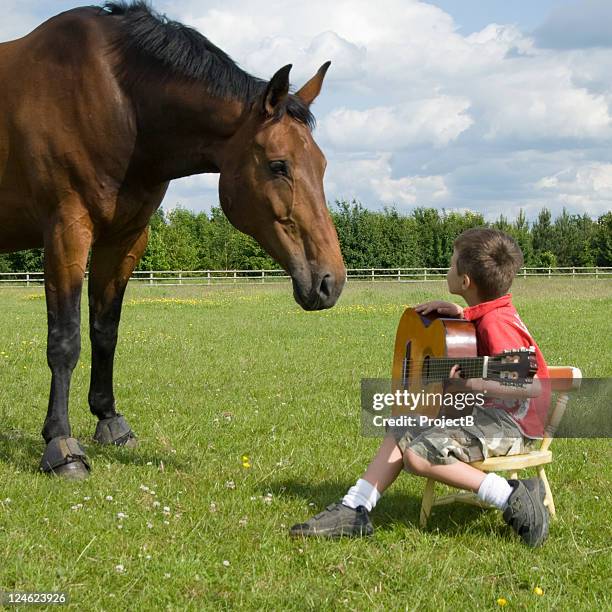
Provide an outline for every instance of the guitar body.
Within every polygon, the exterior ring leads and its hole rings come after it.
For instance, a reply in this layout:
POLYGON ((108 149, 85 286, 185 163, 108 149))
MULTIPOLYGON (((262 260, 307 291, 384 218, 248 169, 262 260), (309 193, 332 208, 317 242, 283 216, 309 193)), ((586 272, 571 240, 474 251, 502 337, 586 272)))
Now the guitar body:
MULTIPOLYGON (((432 367, 438 370, 431 358, 469 358, 477 356, 477 350, 475 328, 469 321, 451 318, 443 318, 432 312, 426 316, 418 314, 413 308, 407 308, 402 315, 397 329, 392 370, 393 390, 406 390, 416 393, 420 391, 437 394, 443 393, 444 382, 440 380, 431 380, 432 367)), ((439 402, 428 402, 427 405, 420 405, 413 411, 395 408, 393 414, 419 413, 432 417, 438 416, 441 407, 439 402)), ((449 415, 452 411, 444 410, 449 415)))

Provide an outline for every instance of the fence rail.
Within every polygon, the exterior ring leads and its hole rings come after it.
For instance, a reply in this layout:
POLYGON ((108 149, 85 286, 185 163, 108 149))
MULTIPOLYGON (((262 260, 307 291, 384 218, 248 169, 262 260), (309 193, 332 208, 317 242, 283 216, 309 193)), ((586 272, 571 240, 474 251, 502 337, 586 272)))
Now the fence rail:
MULTIPOLYGON (((135 271, 129 281, 147 286, 212 285, 281 282, 290 279, 284 270, 207 270, 185 271, 152 271, 135 271)), ((412 268, 359 268, 347 270, 347 281, 378 282, 390 281, 401 282, 418 282, 443 280, 449 268, 434 268, 414 267, 412 268)), ((608 278, 612 277, 612 267, 527 267, 521 269, 517 276, 525 278, 530 277, 583 277, 608 278)), ((44 272, 10 272, 0 274, 0 285, 36 286, 44 284, 44 272)))

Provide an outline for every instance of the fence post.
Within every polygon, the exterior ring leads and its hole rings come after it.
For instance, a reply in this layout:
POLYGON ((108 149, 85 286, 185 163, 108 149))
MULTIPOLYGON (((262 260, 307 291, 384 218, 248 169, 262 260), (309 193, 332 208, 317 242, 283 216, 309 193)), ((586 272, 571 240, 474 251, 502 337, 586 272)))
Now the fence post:
POLYGON ((576 272, 575 267, 572 267, 572 276, 575 277, 576 272))
POLYGON ((550 279, 551 276, 551 272, 552 268, 549 265, 548 271, 548 275, 550 279))
POLYGON ((371 281, 374 282, 374 269, 371 269, 371 281))
POLYGON ((523 278, 526 278, 527 276, 527 268, 523 268, 523 278))
POLYGON ((207 284, 210 285, 211 285, 211 273, 209 269, 207 272, 207 284))
POLYGON ((149 284, 152 285, 153 285, 153 272, 150 272, 149 275, 149 284))
POLYGON ((397 279, 399 283, 400 280, 401 282, 401 269, 398 269, 397 279))
POLYGON ((233 275, 233 279, 234 285, 237 281, 237 271, 234 271, 233 275))
POLYGON ((265 270, 262 270, 261 273, 261 282, 262 284, 265 283, 265 270))
POLYGON ((179 271, 179 285, 180 285, 184 284, 182 282, 182 271, 179 271))
POLYGON ((595 278, 598 279, 599 277, 599 269, 597 266, 595 269, 595 278))
POLYGON ((424 281, 427 281, 427 268, 423 268, 423 277, 424 281))
POLYGON ((27 272, 26 275, 26 286, 29 287, 30 285, 30 279, 29 272, 27 272))

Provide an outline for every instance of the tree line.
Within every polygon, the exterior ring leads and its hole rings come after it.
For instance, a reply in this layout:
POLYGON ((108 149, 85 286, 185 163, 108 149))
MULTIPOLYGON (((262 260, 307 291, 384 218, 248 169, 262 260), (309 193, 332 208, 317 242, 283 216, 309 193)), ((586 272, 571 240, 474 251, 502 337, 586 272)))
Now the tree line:
MULTIPOLYGON (((454 239, 465 229, 480 226, 497 227, 514 236, 524 252, 525 265, 529 267, 612 266, 612 211, 593 219, 587 215, 570 214, 565 210, 553 220, 550 210, 543 208, 533 223, 527 220, 522 210, 513 221, 503 216, 488 224, 480 213, 444 211, 432 208, 416 208, 406 215, 391 207, 376 211, 369 210, 356 201, 338 201, 330 208, 347 268, 445 267, 449 264, 454 239)), ((273 269, 279 267, 253 239, 237 231, 229 222, 217 206, 208 213, 196 213, 179 207, 168 212, 160 208, 151 218, 149 244, 138 266, 140 270, 255 269, 273 269)), ((32 249, 13 253, 0 255, 0 272, 42 271, 43 267, 43 249, 32 249)))

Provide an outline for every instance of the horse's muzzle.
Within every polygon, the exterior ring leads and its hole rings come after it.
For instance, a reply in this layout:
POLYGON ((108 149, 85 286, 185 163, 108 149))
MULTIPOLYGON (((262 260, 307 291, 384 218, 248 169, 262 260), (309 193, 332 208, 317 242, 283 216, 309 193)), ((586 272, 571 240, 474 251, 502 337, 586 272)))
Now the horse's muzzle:
POLYGON ((325 272, 316 276, 313 280, 315 282, 305 283, 292 276, 294 298, 303 309, 308 311, 319 310, 330 308, 335 304, 342 291, 346 279, 345 275, 340 276, 339 278, 330 272, 325 272))

